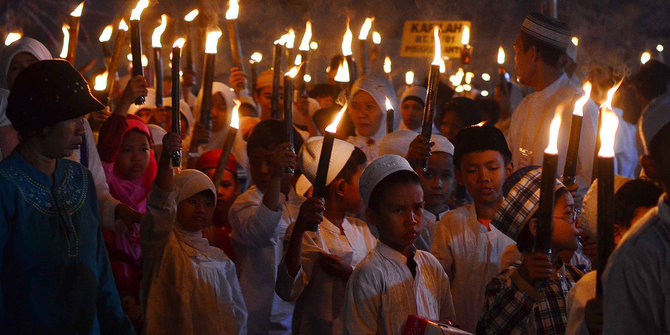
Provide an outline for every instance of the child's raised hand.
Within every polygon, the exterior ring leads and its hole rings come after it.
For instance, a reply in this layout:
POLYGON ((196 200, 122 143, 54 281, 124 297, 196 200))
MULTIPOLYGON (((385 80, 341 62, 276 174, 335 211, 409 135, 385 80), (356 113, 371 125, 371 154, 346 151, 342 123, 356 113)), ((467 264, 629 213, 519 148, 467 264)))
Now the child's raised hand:
POLYGON ((549 279, 553 272, 553 266, 550 259, 550 256, 542 252, 529 253, 531 254, 524 255, 523 261, 519 269, 520 273, 528 282, 533 283, 538 280, 549 279))
POLYGON ((272 152, 271 161, 273 172, 273 177, 282 177, 288 167, 294 169, 297 167, 297 155, 293 152, 291 143, 286 142, 281 144, 272 152))
POLYGON ((232 87, 237 91, 241 89, 246 81, 247 76, 240 68, 236 67, 232 67, 230 71, 232 72, 230 72, 229 83, 230 81, 232 87))
POLYGON ((163 138, 163 153, 170 153, 175 152, 182 149, 182 140, 180 135, 174 132, 168 132, 163 138))
POLYGON ((196 122, 193 131, 191 142, 191 151, 195 151, 196 146, 200 144, 209 143, 211 139, 211 131, 202 126, 200 122, 196 122))
MULTIPOLYGON (((134 102, 137 97, 144 96, 148 95, 148 86, 145 78, 141 75, 137 75, 129 80, 122 94, 121 99, 121 105, 127 104, 129 106, 134 102)), ((127 110, 123 110, 124 114, 128 111, 127 110)))
POLYGON ((324 201, 321 198, 314 197, 306 199, 301 206, 295 225, 294 229, 299 232, 303 232, 307 230, 311 227, 318 226, 323 220, 323 212, 325 209, 324 201))
POLYGON ((431 153, 431 148, 435 143, 429 143, 427 139, 420 134, 410 143, 410 145, 406 157, 408 161, 413 166, 417 166, 417 164, 424 162, 430 157, 431 153))

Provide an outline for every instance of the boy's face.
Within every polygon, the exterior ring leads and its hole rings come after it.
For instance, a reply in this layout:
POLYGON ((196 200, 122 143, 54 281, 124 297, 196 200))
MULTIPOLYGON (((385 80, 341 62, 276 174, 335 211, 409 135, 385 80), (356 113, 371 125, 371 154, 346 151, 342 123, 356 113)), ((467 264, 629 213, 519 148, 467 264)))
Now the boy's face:
POLYGON ((423 215, 422 210, 424 206, 422 186, 412 183, 399 184, 389 188, 387 192, 383 195, 382 205, 377 212, 367 207, 366 214, 367 220, 378 227, 380 238, 381 241, 397 251, 405 254, 421 233, 423 228, 421 223, 423 215))
POLYGON ((458 134, 465 126, 464 122, 460 116, 456 112, 452 111, 447 111, 444 115, 441 121, 440 128, 441 133, 451 142, 454 143, 455 139, 458 134))
POLYGON ((563 251, 572 251, 576 250, 578 245, 577 238, 580 232, 575 226, 574 205, 574 201, 570 193, 565 192, 561 197, 557 199, 553 214, 552 249, 563 251))
POLYGON ((179 223, 185 230, 194 231, 202 230, 211 223, 215 207, 213 195, 208 191, 203 191, 179 202, 177 210, 177 219, 179 223))
MULTIPOLYGON (((223 217, 227 217, 229 209, 237 196, 239 192, 238 183, 233 174, 229 170, 224 170, 220 183, 219 189, 217 191, 217 202, 215 211, 218 218, 223 217)), ((213 179, 216 171, 215 167, 202 171, 211 179, 213 179)))
POLYGON ((359 188, 359 183, 360 177, 364 169, 364 165, 360 165, 355 174, 351 177, 351 181, 349 182, 345 180, 342 184, 342 197, 347 213, 350 213, 352 215, 358 215, 362 212, 363 206, 363 201, 360 195, 359 188))
MULTIPOLYGON (((271 115, 272 95, 272 86, 267 86, 259 89, 254 92, 254 97, 256 101, 260 105, 261 111, 261 119, 269 119, 271 115)), ((279 100, 279 110, 281 111, 283 108, 283 99, 280 97, 283 97, 283 87, 280 87, 279 92, 280 99, 279 100)))
POLYGON ((455 187, 455 177, 454 172, 453 157, 449 154, 442 152, 435 152, 429 157, 425 170, 418 169, 417 173, 420 178, 426 204, 427 207, 435 207, 445 205, 451 196, 455 187))
POLYGON ((463 155, 461 160, 459 169, 456 170, 456 175, 460 184, 464 185, 474 200, 475 204, 492 205, 504 198, 502 188, 506 177, 511 173, 512 167, 511 163, 505 164, 502 154, 494 150, 487 150, 480 152, 473 152, 463 155))

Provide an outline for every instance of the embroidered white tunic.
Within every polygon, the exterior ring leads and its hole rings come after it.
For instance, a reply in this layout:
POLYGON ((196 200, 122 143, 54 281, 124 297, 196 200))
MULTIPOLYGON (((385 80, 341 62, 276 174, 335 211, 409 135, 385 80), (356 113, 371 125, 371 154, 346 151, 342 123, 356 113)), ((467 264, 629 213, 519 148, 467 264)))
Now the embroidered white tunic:
POLYGON ((293 321, 293 328, 296 333, 325 335, 330 334, 343 334, 343 316, 346 282, 325 272, 318 264, 319 256, 324 253, 338 256, 346 263, 355 268, 371 249, 375 247, 377 240, 370 231, 366 222, 358 219, 349 217, 344 219, 342 226, 343 233, 332 223, 326 219, 321 223, 317 232, 305 232, 302 243, 302 266, 295 277, 291 277, 284 261, 279 265, 276 292, 283 299, 293 301, 297 299, 293 321))
POLYGON ((417 315, 431 320, 442 321, 453 320, 455 316, 448 277, 435 257, 428 252, 417 250, 414 259, 417 264, 415 277, 413 277, 407 265, 407 257, 379 241, 377 247, 370 252, 354 271, 350 278, 346 288, 344 320, 345 334, 402 334, 408 315, 417 315))

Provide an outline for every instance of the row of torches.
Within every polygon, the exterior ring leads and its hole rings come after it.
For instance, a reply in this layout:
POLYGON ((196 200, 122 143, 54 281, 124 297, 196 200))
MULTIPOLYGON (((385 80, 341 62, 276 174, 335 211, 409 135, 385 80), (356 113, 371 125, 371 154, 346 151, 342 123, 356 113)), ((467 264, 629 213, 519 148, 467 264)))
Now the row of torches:
MULTIPOLYGON (((598 277, 597 294, 601 295, 600 275, 614 246, 613 237, 614 215, 614 140, 619 121, 611 106, 612 99, 621 82, 609 90, 606 101, 600 108, 598 140, 594 162, 594 177, 598 178, 598 277)), ((542 167, 541 189, 535 250, 551 254, 552 221, 554 202, 554 192, 558 160, 558 133, 562 122, 558 111, 550 124, 549 144, 545 150, 542 167)), ((319 46, 312 40, 311 24, 308 20, 293 68, 284 76, 284 107, 283 114, 286 125, 286 140, 293 143, 292 109, 294 78, 299 78, 296 88, 304 90, 304 72, 310 49, 314 50, 319 46)), ((426 139, 431 137, 440 72, 445 73, 445 62, 441 55, 440 31, 437 25, 434 29, 434 58, 430 66, 426 101, 421 133, 426 139)), ((577 166, 577 158, 584 107, 590 98, 591 83, 587 82, 584 87, 585 94, 576 101, 572 118, 563 181, 567 185, 574 185, 577 166)), ((96 78, 96 86, 102 86, 105 80, 110 104, 116 72, 128 26, 123 18, 118 25, 116 40, 113 51, 108 44, 113 30, 110 25, 104 29, 100 39, 107 62, 107 73, 96 78)), ((200 123, 206 127, 211 126, 211 94, 217 43, 222 34, 220 30, 208 32, 206 40, 200 123)), ((326 129, 314 187, 314 196, 324 197, 327 172, 338 124, 347 108, 346 102, 326 129)), ((295 33, 292 29, 274 43, 273 64, 272 117, 279 120, 279 86, 282 49, 286 47, 286 59, 292 59, 295 33)), ((172 79, 172 132, 180 133, 179 117, 181 51, 187 39, 180 37, 172 45, 171 63, 172 79)), ((140 35, 140 19, 142 11, 149 5, 148 0, 139 0, 130 17, 131 45, 133 75, 143 75, 143 68, 148 62, 143 63, 140 35)), ((342 45, 343 61, 336 72, 335 81, 352 84, 357 79, 351 49, 353 37, 348 21, 342 45)), ((233 66, 243 69, 241 44, 236 24, 239 12, 238 0, 230 0, 226 17, 233 61, 233 66)), ((63 25, 64 42, 61 57, 74 62, 80 19, 84 5, 83 1, 72 13, 69 25, 63 25)), ((161 15, 161 23, 152 33, 152 44, 155 62, 156 106, 162 106, 162 66, 160 38, 166 28, 167 15, 161 15)), ((239 126, 238 110, 240 102, 236 101, 222 155, 218 163, 214 180, 218 186, 239 126)), ((366 18, 359 35, 360 47, 362 51, 361 66, 363 74, 367 73, 367 36, 375 18, 366 18)), ((469 41, 469 30, 466 25, 463 30, 461 60, 463 64, 468 64, 472 51, 469 41)), ((509 76, 503 67, 505 59, 504 50, 500 46, 497 59, 501 80, 509 81, 509 76)), ((393 108, 387 96, 386 100, 387 118, 387 132, 393 131, 393 108)), ((450 78, 452 83, 472 80, 472 75, 460 72, 450 78)), ((262 55, 255 53, 251 56, 252 78, 255 74, 255 64, 261 61, 262 55)), ((181 152, 171 153, 173 167, 181 166, 181 152)), ((243 85, 234 88, 238 96, 249 95, 247 87, 243 85)), ((384 71, 388 76, 391 71, 390 57, 385 57, 384 71)), ((184 18, 189 23, 199 14, 195 9, 184 18)), ((376 44, 381 43, 381 36, 374 31, 372 41, 376 44)), ((413 73, 407 72, 406 79, 408 86, 413 83, 413 73)), ((10 35, 6 41, 7 45, 21 36, 10 35)), ((190 50, 187 54, 187 65, 192 67, 192 58, 190 50)), ((140 97, 134 103, 143 105, 145 97, 140 97)))

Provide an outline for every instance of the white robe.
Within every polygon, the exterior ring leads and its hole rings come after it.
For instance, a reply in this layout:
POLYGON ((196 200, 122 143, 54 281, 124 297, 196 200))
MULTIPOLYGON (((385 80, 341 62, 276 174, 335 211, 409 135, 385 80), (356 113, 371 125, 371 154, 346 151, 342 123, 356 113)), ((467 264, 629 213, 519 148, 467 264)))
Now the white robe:
POLYGON ((402 335, 408 315, 416 315, 429 319, 443 322, 454 319, 455 315, 448 277, 435 257, 428 252, 417 250, 414 259, 417 264, 415 277, 413 277, 407 265, 407 257, 379 241, 377 247, 371 251, 352 273, 346 288, 344 320, 345 334, 379 334, 402 335))
POLYGON ((143 258, 142 302, 145 308, 145 333, 150 334, 246 334, 247 313, 236 274, 234 263, 226 257, 222 250, 210 246, 200 232, 184 232, 175 226, 178 192, 165 192, 155 185, 147 201, 147 216, 142 224, 141 239, 143 258))
POLYGON ((292 188, 287 198, 280 193, 281 205, 279 211, 272 211, 262 203, 263 193, 253 186, 237 198, 231 207, 229 214, 229 220, 232 230, 231 235, 236 254, 236 261, 238 276, 249 314, 248 323, 248 334, 290 334, 294 303, 284 301, 275 294, 275 287, 278 266, 283 256, 283 242, 288 226, 296 220, 304 197, 298 196, 292 188))
POLYGON ((623 119, 623 110, 617 108, 613 108, 619 119, 619 123, 615 137, 615 174, 617 174, 629 178, 636 178, 636 169, 639 163, 639 156, 637 148, 637 126, 624 120, 623 119))
POLYGON ((342 222, 343 235, 338 227, 326 219, 321 223, 317 232, 306 232, 303 237, 302 244, 302 267, 294 277, 290 276, 284 261, 279 266, 276 291, 279 296, 288 301, 293 301, 297 299, 293 321, 293 328, 296 333, 325 335, 330 334, 343 334, 343 316, 346 282, 340 278, 332 276, 323 271, 318 264, 320 255, 324 253, 338 256, 346 263, 355 268, 371 249, 375 247, 377 241, 364 221, 349 217, 342 222))
POLYGON ((490 280, 500 272, 500 257, 507 246, 514 244, 512 240, 490 224, 491 231, 487 231, 487 227, 478 222, 474 203, 453 210, 444 215, 438 224, 431 250, 432 254, 438 259, 451 281, 452 296, 457 317, 455 322, 464 330, 474 333, 480 316, 485 304, 485 289, 490 280))
POLYGON ((660 198, 658 206, 650 211, 633 225, 608 260, 608 264, 602 278, 604 297, 604 334, 670 334, 670 252, 670 205, 666 202, 667 193, 660 198))
MULTIPOLYGON (((560 113, 562 119, 559 135, 558 148, 559 154, 557 176, 562 175, 566 157, 572 115, 575 101, 584 94, 580 89, 570 85, 567 77, 564 73, 559 79, 541 91, 535 92, 527 96, 512 114, 508 140, 513 159, 512 160, 515 170, 528 165, 542 165, 543 153, 548 144, 549 138, 549 127, 556 112, 560 113), (531 153, 526 160, 521 153, 521 148, 531 153)), ((598 118, 598 108, 593 101, 589 100, 585 106, 578 154, 577 181, 580 189, 586 189, 590 184, 595 147, 596 133, 598 118)))
POLYGON ((587 302, 596 297, 596 271, 592 271, 585 274, 570 290, 568 294, 567 302, 568 318, 566 328, 566 335, 589 335, 589 332, 586 326, 585 319, 585 307, 587 302))

